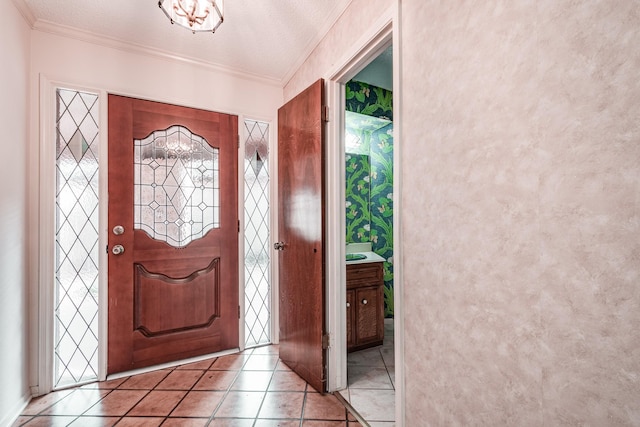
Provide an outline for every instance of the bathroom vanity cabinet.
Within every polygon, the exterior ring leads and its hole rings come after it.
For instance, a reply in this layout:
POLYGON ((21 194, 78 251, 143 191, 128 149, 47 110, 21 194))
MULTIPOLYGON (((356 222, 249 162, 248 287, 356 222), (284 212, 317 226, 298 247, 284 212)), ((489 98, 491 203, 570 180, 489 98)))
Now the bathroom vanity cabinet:
POLYGON ((384 332, 383 262, 373 262, 375 263, 351 264, 346 266, 347 324, 347 352, 355 351, 383 344, 384 332))

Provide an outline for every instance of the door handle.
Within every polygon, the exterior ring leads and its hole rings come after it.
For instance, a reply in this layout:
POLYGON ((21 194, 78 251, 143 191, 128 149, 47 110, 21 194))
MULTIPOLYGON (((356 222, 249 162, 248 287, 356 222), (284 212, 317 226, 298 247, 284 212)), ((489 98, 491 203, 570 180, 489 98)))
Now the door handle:
POLYGON ((126 251, 122 245, 114 245, 112 249, 112 253, 115 255, 120 255, 126 251))
POLYGON ((277 242, 275 243, 274 244, 274 249, 277 250, 284 250, 285 245, 284 242, 277 242))

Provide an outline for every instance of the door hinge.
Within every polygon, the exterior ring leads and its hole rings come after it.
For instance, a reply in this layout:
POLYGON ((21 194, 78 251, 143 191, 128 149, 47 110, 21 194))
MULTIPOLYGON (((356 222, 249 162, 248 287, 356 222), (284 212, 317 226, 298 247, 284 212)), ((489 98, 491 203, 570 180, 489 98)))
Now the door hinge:
POLYGON ((241 317, 241 308, 239 304, 238 309, 238 319, 242 318, 241 317))
POLYGON ((326 106, 326 105, 322 107, 322 121, 327 122, 329 122, 329 106, 326 106))
POLYGON ((240 220, 238 220, 238 234, 240 231, 240 220))
POLYGON ((240 147, 240 136, 238 133, 237 138, 237 146, 239 150, 240 147))
POLYGON ((106 245, 106 249, 105 250, 108 255, 109 252, 108 245, 106 245))
POLYGON ((330 334, 327 333, 322 336, 322 350, 327 349, 329 348, 330 338, 330 334))

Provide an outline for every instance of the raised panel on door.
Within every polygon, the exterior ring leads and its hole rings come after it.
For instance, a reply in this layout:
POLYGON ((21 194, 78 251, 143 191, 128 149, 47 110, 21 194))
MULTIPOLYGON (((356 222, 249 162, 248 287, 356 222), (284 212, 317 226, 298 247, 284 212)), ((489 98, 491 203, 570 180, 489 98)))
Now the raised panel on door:
POLYGON ((356 322, 357 326, 356 331, 356 336, 357 345, 362 345, 380 339, 380 327, 382 324, 379 307, 381 301, 380 290, 380 286, 367 287, 355 289, 355 303, 357 306, 356 322))

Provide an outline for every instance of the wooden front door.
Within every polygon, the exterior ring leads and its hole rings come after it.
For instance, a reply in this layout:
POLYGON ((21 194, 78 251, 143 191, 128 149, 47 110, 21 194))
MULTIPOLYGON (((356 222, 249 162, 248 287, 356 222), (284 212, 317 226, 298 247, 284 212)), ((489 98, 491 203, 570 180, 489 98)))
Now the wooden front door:
POLYGON ((319 80, 278 110, 278 144, 279 240, 279 263, 280 357, 285 363, 318 391, 325 392, 325 352, 322 347, 325 328, 324 282, 324 232, 324 137, 322 117, 323 95, 323 81, 319 80))
POLYGON ((110 374, 238 347, 239 334, 237 158, 237 117, 223 114, 118 96, 109 95, 109 187, 108 370, 110 374))

